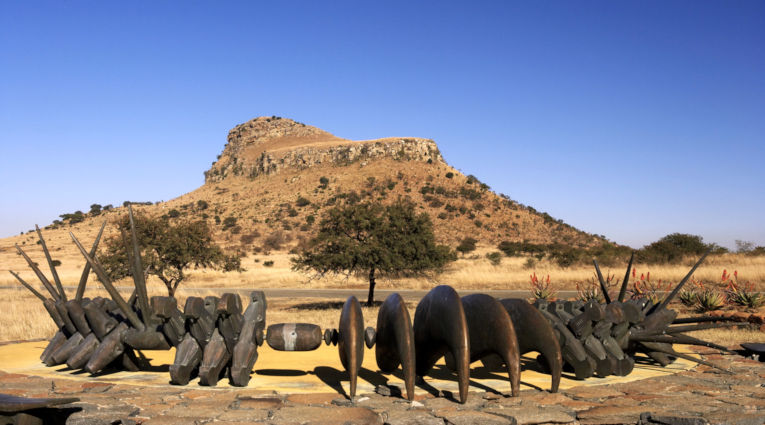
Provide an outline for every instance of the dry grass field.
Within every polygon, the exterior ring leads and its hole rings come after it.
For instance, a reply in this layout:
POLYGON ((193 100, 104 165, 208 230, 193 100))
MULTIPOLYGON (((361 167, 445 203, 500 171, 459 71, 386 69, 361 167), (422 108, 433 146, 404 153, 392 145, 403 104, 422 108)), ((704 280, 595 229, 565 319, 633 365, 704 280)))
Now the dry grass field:
MULTIPOLYGON (((428 289, 440 284, 448 284, 457 289, 529 289, 529 275, 535 273, 540 277, 550 276, 551 284, 558 289, 576 289, 576 283, 584 284, 595 279, 594 268, 590 265, 580 265, 564 268, 546 260, 539 261, 532 267, 527 266, 528 257, 504 257, 499 265, 493 265, 484 255, 495 250, 490 247, 479 247, 477 250, 448 265, 443 273, 435 276, 414 278, 378 279, 377 289, 428 289)), ((362 277, 340 275, 315 280, 308 275, 292 271, 290 263, 291 254, 283 251, 269 254, 249 254, 241 260, 244 272, 224 272, 206 269, 191 270, 179 290, 198 288, 367 288, 367 281, 362 277), (265 266, 265 262, 273 262, 272 266, 265 266)), ((709 256, 693 277, 708 284, 719 283, 723 270, 737 271, 740 282, 752 282, 758 290, 765 290, 765 257, 725 254, 709 256)), ((0 253, 0 286, 20 286, 8 270, 16 271, 28 282, 39 286, 39 282, 22 257, 15 254, 0 253)), ((676 283, 681 280, 697 259, 689 258, 677 265, 634 265, 638 275, 649 272, 652 283, 660 281, 676 283)), ((65 285, 76 285, 85 261, 72 253, 62 257, 62 266, 57 269, 65 285)), ((610 267, 602 267, 602 273, 614 275, 620 282, 627 266, 626 262, 610 267)), ((33 260, 44 266, 45 260, 39 245, 32 245, 25 250, 33 260)), ((160 290, 165 287, 157 278, 149 277, 149 287, 160 290)), ((89 283, 94 288, 101 287, 92 274, 89 283)), ((132 285, 131 280, 127 279, 117 284, 132 285)))

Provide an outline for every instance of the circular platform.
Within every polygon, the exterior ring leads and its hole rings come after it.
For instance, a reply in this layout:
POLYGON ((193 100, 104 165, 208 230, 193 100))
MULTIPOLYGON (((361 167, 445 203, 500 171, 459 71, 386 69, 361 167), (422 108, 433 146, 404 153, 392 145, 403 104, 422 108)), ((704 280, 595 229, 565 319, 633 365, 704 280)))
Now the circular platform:
MULTIPOLYGON (((342 368, 337 347, 322 345, 318 350, 307 352, 279 352, 265 345, 258 348, 259 356, 247 388, 284 393, 325 393, 334 391, 345 394, 349 389, 347 373, 342 368)), ((39 359, 47 341, 8 344, 0 346, 0 369, 6 372, 78 380, 149 386, 170 386, 168 368, 173 362, 175 350, 163 351, 142 351, 143 355, 150 360, 152 367, 148 370, 137 372, 112 372, 92 376, 83 371, 73 371, 62 365, 47 368, 39 359)), ((585 380, 577 380, 565 372, 560 384, 560 390, 583 385, 596 385, 628 382, 646 378, 671 374, 695 367, 695 362, 679 359, 665 368, 639 357, 632 373, 626 377, 589 378, 585 380)), ((393 385, 404 388, 400 369, 390 375, 380 373, 375 362, 374 349, 365 349, 364 360, 358 382, 358 393, 373 392, 377 385, 393 385)), ((506 374, 488 371, 478 362, 473 364, 470 382, 471 390, 483 390, 510 393, 510 384, 506 374)), ((416 393, 427 393, 430 386, 438 390, 458 392, 456 375, 446 369, 442 359, 425 379, 425 384, 416 386, 416 393)), ((536 353, 530 353, 522 358, 521 389, 530 388, 550 390, 550 376, 534 370, 536 353)), ((221 379, 216 388, 239 388, 230 386, 227 379, 221 379)), ((195 378, 187 386, 200 389, 209 388, 198 385, 199 380, 195 378)), ((674 346, 677 351, 699 357, 694 353, 680 346, 674 346)))

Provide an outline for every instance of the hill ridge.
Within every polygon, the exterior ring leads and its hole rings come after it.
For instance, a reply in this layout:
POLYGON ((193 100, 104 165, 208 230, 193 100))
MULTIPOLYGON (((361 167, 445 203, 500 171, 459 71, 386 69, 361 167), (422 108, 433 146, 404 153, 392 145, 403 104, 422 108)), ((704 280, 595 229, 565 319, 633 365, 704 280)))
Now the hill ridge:
POLYGON ((218 182, 230 176, 244 176, 254 178, 260 175, 277 173, 286 168, 302 169, 321 164, 343 165, 386 157, 419 161, 444 162, 435 142, 428 139, 407 137, 401 138, 386 138, 356 141, 339 138, 325 131, 287 118, 275 117, 259 117, 235 127, 229 132, 224 150, 209 170, 205 171, 205 183, 218 182))

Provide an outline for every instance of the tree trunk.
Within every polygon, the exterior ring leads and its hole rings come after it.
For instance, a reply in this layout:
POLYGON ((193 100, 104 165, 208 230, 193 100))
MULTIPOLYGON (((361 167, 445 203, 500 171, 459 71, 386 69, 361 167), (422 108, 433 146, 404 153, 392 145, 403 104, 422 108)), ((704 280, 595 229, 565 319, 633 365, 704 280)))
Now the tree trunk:
POLYGON ((168 295, 169 297, 173 297, 175 292, 175 288, 173 286, 173 281, 170 279, 168 279, 161 275, 157 275, 160 279, 165 285, 168 291, 168 295))
POLYGON ((369 288, 367 304, 368 307, 372 307, 374 300, 375 275, 375 268, 371 266, 369 273, 369 288))

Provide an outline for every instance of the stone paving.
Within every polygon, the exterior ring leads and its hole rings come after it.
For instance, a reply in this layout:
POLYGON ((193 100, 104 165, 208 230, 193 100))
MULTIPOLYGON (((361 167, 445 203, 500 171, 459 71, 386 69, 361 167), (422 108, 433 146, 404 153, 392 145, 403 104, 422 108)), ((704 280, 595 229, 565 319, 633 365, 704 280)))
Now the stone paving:
POLYGON ((399 388, 379 387, 376 393, 358 395, 353 402, 336 393, 316 394, 281 394, 249 388, 244 389, 129 385, 35 376, 0 372, 0 392, 25 397, 79 397, 81 401, 60 412, 68 424, 240 424, 244 423, 313 424, 547 424, 664 424, 668 425, 723 424, 765 424, 765 363, 735 355, 721 355, 716 350, 699 350, 704 357, 733 371, 732 375, 704 366, 673 374, 624 383, 601 385, 588 384, 564 390, 556 394, 535 390, 524 390, 519 397, 507 397, 500 393, 471 391, 467 404, 458 404, 450 392, 419 395, 413 403, 401 398, 399 388))

